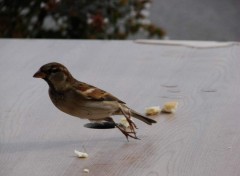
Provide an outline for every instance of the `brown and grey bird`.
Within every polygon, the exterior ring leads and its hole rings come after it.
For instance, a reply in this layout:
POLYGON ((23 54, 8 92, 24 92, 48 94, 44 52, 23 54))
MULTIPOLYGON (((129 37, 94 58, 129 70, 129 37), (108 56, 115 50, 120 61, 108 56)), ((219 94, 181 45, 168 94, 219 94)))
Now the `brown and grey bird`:
POLYGON ((38 78, 42 78, 48 83, 49 87, 49 95, 54 105, 60 110, 70 115, 83 119, 87 119, 91 121, 95 121, 100 122, 102 121, 113 122, 118 129, 125 135, 127 139, 130 137, 135 139, 139 139, 136 135, 135 129, 137 128, 131 117, 136 118, 144 122, 149 125, 156 122, 156 121, 144 116, 130 108, 122 101, 116 97, 109 93, 105 91, 91 85, 79 81, 74 78, 65 66, 59 63, 53 62, 44 65, 35 73, 33 77, 38 78), (127 130, 121 127, 119 124, 115 123, 112 117, 110 117, 114 115, 124 115, 129 123, 130 129, 131 130, 127 130))

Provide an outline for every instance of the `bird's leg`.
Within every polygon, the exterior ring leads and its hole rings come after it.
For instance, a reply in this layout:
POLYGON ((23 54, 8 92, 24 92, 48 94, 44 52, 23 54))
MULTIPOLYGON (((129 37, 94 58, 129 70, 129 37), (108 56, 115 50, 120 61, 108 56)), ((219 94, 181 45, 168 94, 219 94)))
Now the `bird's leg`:
POLYGON ((139 139, 136 135, 135 130, 134 132, 130 131, 132 132, 129 132, 122 128, 119 124, 115 123, 113 119, 110 117, 108 117, 103 120, 114 123, 117 128, 124 134, 127 140, 127 142, 128 140, 129 142, 128 137, 135 139, 139 139), (133 133, 134 135, 134 136, 130 134, 133 133))
POLYGON ((128 116, 127 120, 129 124, 133 124, 131 125, 136 129, 138 129, 136 125, 133 121, 131 117, 131 112, 129 108, 128 111, 128 116))
POLYGON ((128 114, 125 112, 124 111, 121 106, 120 109, 120 110, 124 116, 125 116, 127 121, 128 121, 131 132, 133 133, 136 138, 137 138, 135 129, 137 129, 137 126, 136 125, 131 118, 131 113, 129 108, 128 110, 128 114))
POLYGON ((133 133, 136 138, 137 138, 135 129, 138 129, 136 125, 131 118, 131 113, 129 109, 128 110, 128 117, 126 117, 127 120, 129 124, 130 128, 130 129, 133 133))
POLYGON ((128 140, 129 142, 128 137, 130 137, 134 139, 139 139, 140 140, 136 135, 136 133, 134 132, 129 132, 125 130, 117 124, 116 125, 116 126, 125 136, 127 140, 127 142, 128 140), (133 133, 134 135, 134 136, 130 134, 133 133))

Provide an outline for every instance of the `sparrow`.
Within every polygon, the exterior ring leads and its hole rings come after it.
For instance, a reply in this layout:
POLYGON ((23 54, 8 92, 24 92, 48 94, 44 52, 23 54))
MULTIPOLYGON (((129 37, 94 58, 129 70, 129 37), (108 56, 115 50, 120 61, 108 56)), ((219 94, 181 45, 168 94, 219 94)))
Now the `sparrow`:
POLYGON ((96 87, 83 82, 81 82, 74 78, 65 66, 59 63, 53 62, 44 65, 32 76, 36 78, 41 78, 45 80, 49 86, 49 95, 52 102, 58 109, 72 116, 78 117, 82 119, 87 119, 91 121, 98 122, 110 122, 114 123, 117 128, 123 133, 128 141, 128 137, 135 139, 139 139, 136 134, 137 127, 132 118, 133 117, 142 121, 149 125, 156 123, 156 121, 145 116, 128 107, 126 103, 109 93, 103 90, 96 87), (120 125, 114 122, 113 118, 111 116, 115 115, 124 115, 129 125, 130 130, 126 130, 120 125))

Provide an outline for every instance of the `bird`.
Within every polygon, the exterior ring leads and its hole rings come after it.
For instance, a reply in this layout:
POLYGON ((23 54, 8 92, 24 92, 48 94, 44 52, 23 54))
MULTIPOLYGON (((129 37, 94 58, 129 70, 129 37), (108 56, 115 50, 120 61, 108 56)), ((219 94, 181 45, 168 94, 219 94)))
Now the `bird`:
POLYGON ((67 114, 83 119, 87 119, 94 122, 110 122, 121 131, 128 141, 128 137, 135 139, 139 139, 136 134, 137 127, 133 120, 135 118, 146 123, 146 124, 151 125, 156 122, 156 121, 143 115, 132 109, 127 106, 127 104, 115 96, 101 89, 87 83, 79 81, 73 77, 69 71, 63 64, 55 62, 51 62, 44 65, 40 67, 38 71, 32 76, 35 78, 41 78, 46 81, 49 86, 49 91, 48 89, 49 96, 52 102, 58 109, 67 114), (129 125, 130 130, 126 130, 119 124, 114 121, 112 117, 112 116, 116 115, 124 115, 129 125))

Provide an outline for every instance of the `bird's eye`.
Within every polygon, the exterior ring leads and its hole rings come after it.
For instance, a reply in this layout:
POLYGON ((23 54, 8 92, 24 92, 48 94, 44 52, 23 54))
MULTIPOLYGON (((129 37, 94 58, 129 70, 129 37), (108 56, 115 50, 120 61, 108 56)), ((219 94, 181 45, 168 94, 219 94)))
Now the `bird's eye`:
POLYGON ((51 69, 51 72, 54 73, 58 72, 59 70, 59 69, 54 67, 54 68, 51 69))

